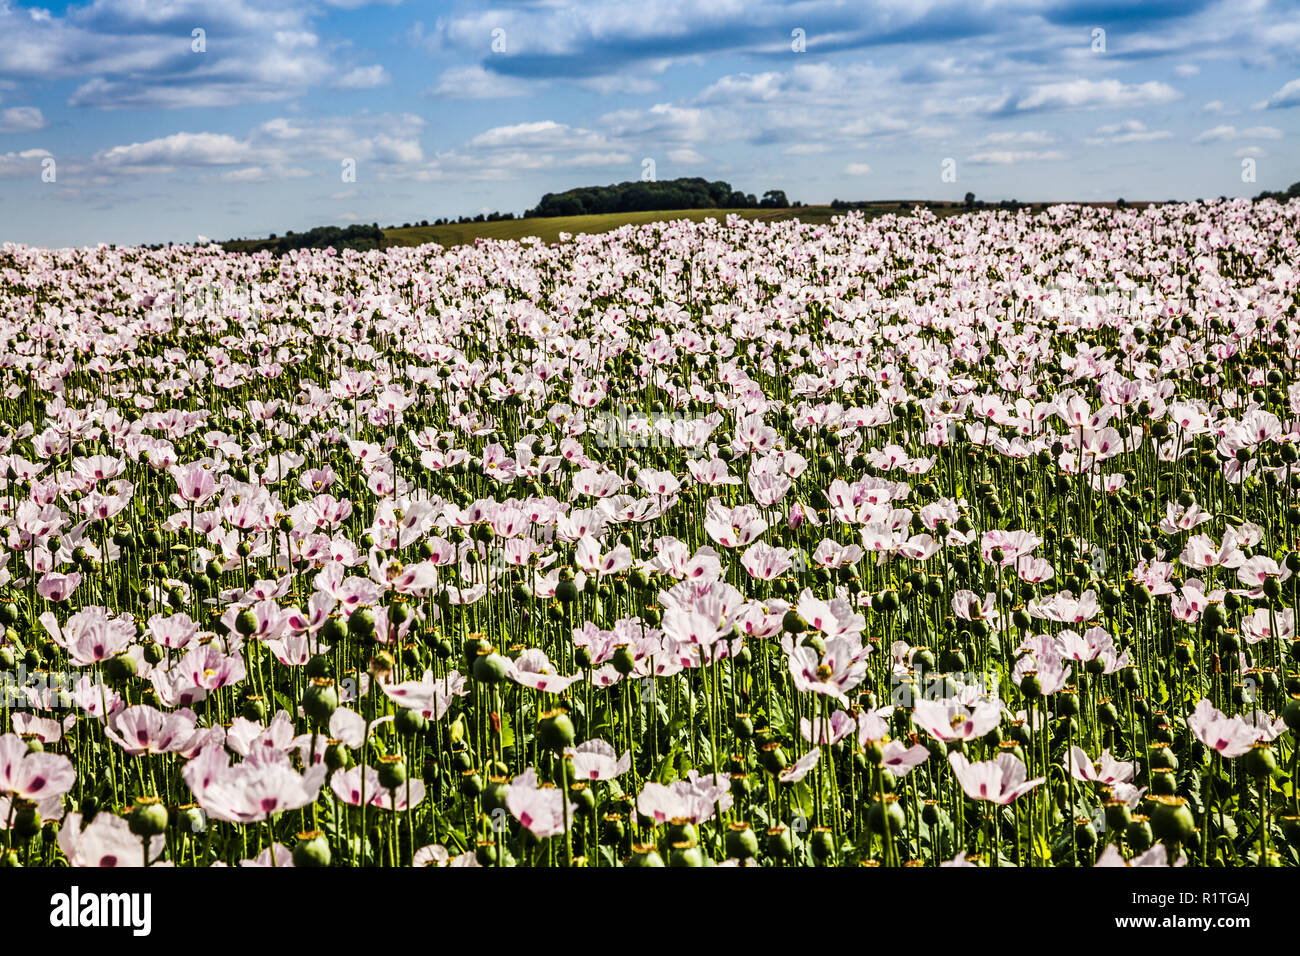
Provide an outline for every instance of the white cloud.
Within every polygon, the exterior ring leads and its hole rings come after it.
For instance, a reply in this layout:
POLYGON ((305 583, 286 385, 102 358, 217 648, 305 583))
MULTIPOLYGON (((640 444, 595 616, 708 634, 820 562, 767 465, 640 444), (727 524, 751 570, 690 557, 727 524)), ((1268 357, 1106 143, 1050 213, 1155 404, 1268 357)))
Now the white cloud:
POLYGON ((1131 143, 1148 142, 1170 138, 1174 134, 1167 130, 1152 130, 1139 120, 1131 119, 1119 123, 1102 125, 1095 130, 1098 135, 1086 138, 1085 142, 1090 145, 1119 145, 1131 143))
POLYGON ((869 175, 871 171, 871 167, 865 163, 850 163, 844 167, 843 172, 848 175, 855 176, 862 176, 869 175))
POLYGON ((1249 127, 1239 131, 1235 126, 1223 124, 1204 131, 1193 138, 1193 142, 1197 143, 1212 142, 1223 142, 1239 138, 1258 139, 1279 139, 1283 137, 1283 133, 1279 128, 1268 126, 1261 126, 1249 127))
POLYGON ((427 91, 427 95, 452 99, 487 99, 523 96, 528 94, 530 88, 526 82, 490 71, 477 64, 472 66, 448 69, 440 75, 436 85, 427 91))
POLYGON ((24 106, 8 108, 0 111, 0 133, 29 132, 45 128, 47 124, 41 110, 37 108, 24 106))
POLYGON ((1226 141, 1237 137, 1237 129, 1231 125, 1222 124, 1204 131, 1193 138, 1193 143, 1218 142, 1226 141))
POLYGON ((974 153, 967 157, 966 161, 976 165, 1011 165, 1024 162, 1057 161, 1065 159, 1065 154, 1058 150, 1038 151, 990 150, 974 153))
POLYGON ((829 151, 830 147, 823 143, 799 143, 790 146, 783 150, 784 155, 815 155, 824 153, 829 151))
POLYGON ((41 170, 41 162, 44 158, 51 157, 51 153, 44 149, 30 149, 18 152, 0 153, 0 177, 38 176, 41 170))
POLYGON ((1189 64, 1180 64, 1175 67, 1174 71, 1177 76, 1185 78, 1189 78, 1198 75, 1201 71, 1199 65, 1187 63, 1189 64))
POLYGON ((492 149, 530 147, 574 149, 608 145, 606 139, 601 135, 592 131, 573 127, 550 120, 545 120, 492 128, 472 138, 466 145, 470 148, 487 148, 492 149))
POLYGON ((1128 85, 1116 79, 1093 80, 1079 79, 1071 81, 1044 84, 1036 87, 1016 102, 1014 109, 1019 111, 1063 109, 1126 108, 1163 104, 1178 99, 1181 95, 1178 91, 1164 83, 1156 81, 1128 85))
POLYGON ((1272 109, 1294 107, 1300 105, 1300 77, 1287 83, 1271 95, 1265 102, 1265 107, 1272 109))
POLYGON ((180 166, 230 165, 250 162, 258 157, 258 152, 249 143, 224 134, 181 132, 164 137, 100 151, 94 157, 95 163, 128 172, 165 172, 180 166))
POLYGON ((989 134, 982 140, 981 145, 1045 145, 1054 142, 1056 138, 1051 132, 1040 130, 1027 130, 1023 131, 1002 131, 989 134))
POLYGON ((377 64, 372 66, 357 67, 345 74, 336 84, 339 88, 361 90, 375 88, 389 83, 391 79, 388 73, 382 65, 377 64))

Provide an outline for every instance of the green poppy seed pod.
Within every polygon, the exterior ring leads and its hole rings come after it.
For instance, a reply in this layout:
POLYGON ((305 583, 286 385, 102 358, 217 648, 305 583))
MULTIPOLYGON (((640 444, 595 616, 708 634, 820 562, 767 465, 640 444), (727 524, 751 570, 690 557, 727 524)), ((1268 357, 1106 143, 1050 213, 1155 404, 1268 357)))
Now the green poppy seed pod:
POLYGON ((815 859, 824 863, 832 859, 835 852, 835 845, 833 835, 830 829, 825 827, 814 827, 809 836, 809 847, 815 859))
POLYGON ((251 608, 244 608, 237 616, 235 622, 235 630, 242 636, 246 638, 252 635, 257 629, 257 618, 251 608))
POLYGON ((1287 727, 1294 732, 1300 731, 1300 695, 1291 694, 1283 709, 1281 716, 1287 727))
POLYGON ((755 858, 758 854, 759 849, 757 836, 747 822, 737 821, 730 824, 725 837, 725 848, 728 858, 743 860, 755 858))
POLYGON ((611 661, 616 671, 621 675, 625 677, 632 672, 635 666, 635 653, 633 647, 626 645, 622 645, 616 648, 611 661))
POLYGON ((506 802, 509 790, 508 779, 495 776, 489 779, 480 796, 481 807, 484 813, 490 816, 494 811, 507 809, 506 802))
POLYGON ((787 633, 794 634, 800 634, 804 632, 807 627, 795 610, 791 609, 786 612, 783 618, 783 628, 787 633))
POLYGON ((328 678, 312 678, 304 693, 302 703, 304 713, 318 726, 326 725, 339 704, 337 690, 333 680, 328 678))
POLYGON ((376 623, 375 613, 371 607, 358 607, 349 614, 347 628, 352 637, 364 641, 370 640, 375 635, 376 623))
POLYGON ((403 734, 415 734, 423 732, 426 728, 428 722, 422 713, 406 708, 401 708, 397 713, 394 722, 398 731, 403 734))
POLYGON ((500 682, 507 674, 508 670, 507 661, 501 655, 491 651, 480 650, 474 662, 472 670, 475 680, 490 685, 500 682))
POLYGON ((1246 771, 1258 779, 1262 780, 1276 775, 1278 768, 1275 755, 1270 744, 1265 742, 1256 742, 1244 756, 1244 763, 1246 771))
POLYGON ((42 825, 42 820, 36 804, 30 801, 20 800, 15 802, 11 826, 11 831, 18 841, 24 844, 40 832, 42 825))
POLYGON ((632 847, 632 855, 628 862, 628 867, 656 867, 661 868, 665 865, 654 844, 643 844, 632 847))
POLYGON ((1150 766, 1154 770, 1163 770, 1176 771, 1178 767, 1178 759, 1166 742, 1152 744, 1149 753, 1150 766))
POLYGON ((868 809, 866 820, 868 827, 872 833, 884 834, 888 825, 888 832, 897 835, 901 835, 907 823, 904 812, 896 794, 887 793, 883 801, 876 799, 868 809))
POLYGON ((116 685, 124 683, 137 674, 137 666, 135 660, 127 654, 123 653, 108 659, 104 665, 104 671, 110 682, 116 685))
POLYGON ((1151 806, 1150 817, 1152 834, 1158 839, 1173 843, 1184 844, 1189 842, 1195 830, 1195 820, 1185 798, 1171 795, 1156 795, 1146 797, 1151 806))
POLYGON ((399 601, 390 605, 387 612, 389 620, 393 625, 399 627, 411 617, 411 612, 409 607, 405 602, 399 601))
POLYGON ((152 837, 164 833, 168 823, 169 815, 166 807, 157 797, 138 797, 128 819, 128 826, 131 833, 140 837, 152 837))
POLYGON ((1105 819, 1107 830, 1123 831, 1133 818, 1128 804, 1122 800, 1108 800, 1105 804, 1105 819))
POLYGON ((338 617, 332 616, 326 620, 319 633, 320 641, 330 646, 335 646, 344 640, 347 634, 347 630, 343 622, 338 617))
POLYGON ((781 824, 768 829, 766 833, 765 850, 768 856, 777 861, 787 862, 793 858, 793 842, 790 830, 781 824))
POLYGON ((1157 795, 1172 795, 1176 793, 1177 785, 1175 775, 1172 771, 1166 770, 1153 769, 1150 776, 1150 793, 1157 795))
POLYGON ((352 762, 349 748, 342 741, 332 738, 327 740, 324 755, 324 760, 327 768, 331 773, 336 770, 349 768, 352 762))
POLYGON ((1144 851, 1150 847, 1154 841, 1154 837, 1148 816, 1137 814, 1132 816, 1124 831, 1124 838, 1129 847, 1138 852, 1144 851))
POLYGON ((329 867, 332 858, 329 845, 322 831, 307 831, 298 834, 298 839, 292 854, 295 868, 322 867, 329 867))
POLYGON ((465 797, 472 798, 480 795, 484 788, 484 782, 479 772, 472 768, 461 771, 459 786, 461 792, 465 797))
POLYGON ((595 796, 588 781, 580 781, 570 785, 570 793, 572 800, 576 807, 575 811, 576 815, 589 819, 595 813, 595 796))
POLYGON ((1025 674, 1020 683, 1019 688, 1026 699, 1033 700, 1042 696, 1041 682, 1036 672, 1030 671, 1025 674))
POLYGON ((625 816, 620 813, 612 812, 604 815, 601 824, 601 844, 608 846, 613 846, 622 842, 626 834, 625 816))
POLYGON ((681 842, 672 844, 668 863, 669 867, 703 867, 705 863, 703 855, 698 846, 688 842, 681 842))
POLYGON ((266 717, 266 707, 265 702, 262 697, 254 695, 247 698, 243 703, 241 707, 241 716, 252 722, 261 722, 266 717))
POLYGON ((563 604, 569 604, 575 602, 578 597, 578 590, 574 581, 570 580, 562 580, 557 583, 555 591, 555 596, 556 600, 563 604))
POLYGON ((733 721, 733 734, 740 740, 747 740, 754 736, 754 724, 749 714, 745 713, 741 713, 736 715, 733 721))
POLYGON ((1098 840, 1097 832, 1090 819, 1086 818, 1077 818, 1074 822, 1074 835, 1078 845, 1081 849, 1088 850, 1095 846, 1098 840))
POLYGON ((781 746, 778 742, 770 742, 762 746, 759 751, 758 757, 760 765, 769 772, 775 775, 780 773, 787 765, 787 759, 781 746))
POLYGON ((572 745, 575 737, 575 730, 571 720, 563 710, 554 710, 542 715, 538 728, 538 739, 547 750, 558 752, 572 745))
POLYGON ((940 805, 939 801, 930 797, 924 801, 921 812, 921 818, 928 826, 933 827, 938 826, 947 819, 947 814, 940 805))
POLYGON ((407 779, 407 773, 404 758, 400 755, 387 755, 379 758, 377 770, 380 785, 386 789, 393 790, 403 785, 407 779))
POLYGON ((318 654, 309 659, 304 669, 308 678, 326 677, 331 676, 331 663, 328 657, 318 654))

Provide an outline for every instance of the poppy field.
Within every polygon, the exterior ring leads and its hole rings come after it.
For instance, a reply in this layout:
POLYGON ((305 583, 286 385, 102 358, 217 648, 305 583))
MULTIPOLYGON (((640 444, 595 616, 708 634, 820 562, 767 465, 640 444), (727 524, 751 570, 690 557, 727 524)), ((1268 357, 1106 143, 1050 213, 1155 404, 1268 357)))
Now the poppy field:
POLYGON ((888 866, 1295 866, 1300 863, 1300 643, 1295 632, 1300 561, 1299 201, 1235 201, 1147 206, 840 217, 831 222, 663 221, 587 236, 361 252, 226 253, 216 247, 0 249, 0 866, 888 866))

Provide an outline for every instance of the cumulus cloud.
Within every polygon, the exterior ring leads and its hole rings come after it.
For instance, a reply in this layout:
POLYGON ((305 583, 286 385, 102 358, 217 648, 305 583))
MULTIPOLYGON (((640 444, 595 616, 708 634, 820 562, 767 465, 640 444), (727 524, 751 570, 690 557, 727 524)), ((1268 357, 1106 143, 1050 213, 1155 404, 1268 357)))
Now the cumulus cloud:
POLYGON ((1173 134, 1168 130, 1154 130, 1149 128, 1142 121, 1131 119, 1119 123, 1107 124, 1097 127, 1095 135, 1084 140, 1090 145, 1117 145, 1157 141, 1170 138, 1173 134))
POLYGON ((23 106, 7 108, 0 111, 0 133, 29 132, 45 128, 47 124, 40 108, 23 106))
POLYGON ((1038 151, 1026 150, 987 150, 974 153, 967 157, 966 162, 977 165, 1011 165, 1030 162, 1043 162, 1064 160, 1067 156, 1059 150, 1038 151))
POLYGON ((476 64, 466 67, 450 68, 441 74, 435 86, 426 91, 426 95, 454 99, 490 99, 515 97, 527 95, 529 91, 529 84, 523 81, 491 72, 476 64))
POLYGON ((370 66, 357 67, 346 73, 336 84, 339 88, 361 90, 375 88, 389 83, 391 78, 383 66, 378 64, 370 66))
POLYGON ((1300 105, 1300 77, 1288 82, 1268 97, 1264 104, 1267 109, 1277 109, 1294 107, 1300 105))
POLYGON ((1079 79, 1071 81, 1047 83, 1036 87, 1016 101, 1013 109, 1020 112, 1050 109, 1128 108, 1163 104, 1177 99, 1182 95, 1171 86, 1156 80, 1128 85, 1117 79, 1093 80, 1079 79))

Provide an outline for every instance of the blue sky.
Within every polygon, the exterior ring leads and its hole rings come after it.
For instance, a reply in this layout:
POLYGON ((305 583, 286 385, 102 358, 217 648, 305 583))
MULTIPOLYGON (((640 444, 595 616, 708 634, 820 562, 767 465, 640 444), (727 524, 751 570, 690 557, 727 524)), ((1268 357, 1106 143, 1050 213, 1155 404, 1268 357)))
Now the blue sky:
POLYGON ((226 238, 353 222, 390 223, 530 207, 546 191, 639 178, 648 158, 658 179, 703 175, 757 194, 775 187, 800 200, 982 197, 1041 200, 1164 199, 1250 195, 1300 180, 1300 4, 1275 0, 1157 0, 1141 3, 1023 0, 850 2, 846 0, 604 0, 468 3, 403 0, 107 0, 59 5, 0 0, 0 240, 55 246, 226 238), (1255 182, 1242 182, 1246 161, 1253 161, 1255 182))

